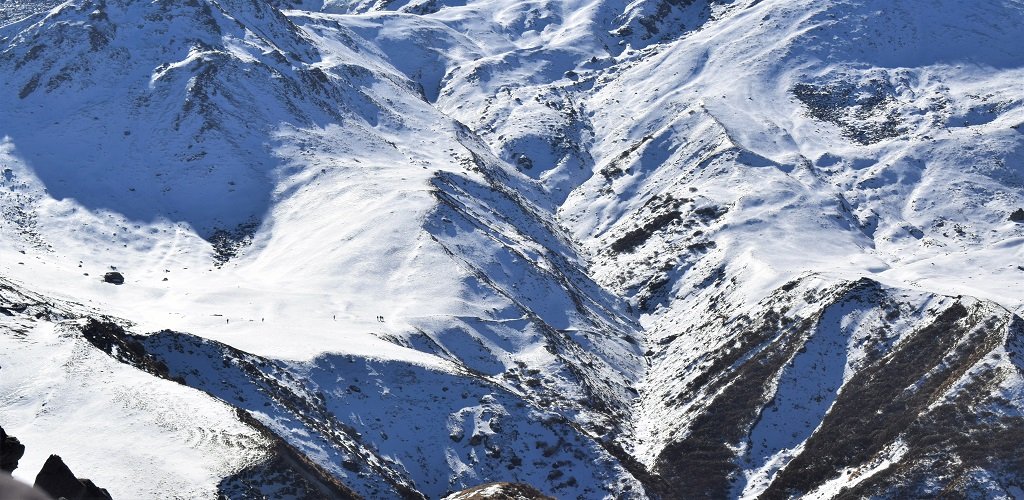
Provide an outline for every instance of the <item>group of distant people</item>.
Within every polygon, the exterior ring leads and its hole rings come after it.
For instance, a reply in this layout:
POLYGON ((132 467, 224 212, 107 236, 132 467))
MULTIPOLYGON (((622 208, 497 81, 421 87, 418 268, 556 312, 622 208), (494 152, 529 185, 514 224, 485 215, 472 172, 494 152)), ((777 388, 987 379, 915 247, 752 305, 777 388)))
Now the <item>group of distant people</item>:
MULTIPOLYGON (((376 317, 376 321, 379 322, 383 323, 385 322, 385 318, 381 315, 377 315, 376 317)), ((226 323, 230 324, 230 320, 229 318, 225 318, 226 323)), ((332 320, 336 320, 336 314, 332 315, 332 320)), ((265 322, 265 318, 261 318, 261 322, 265 322)), ((218 316, 220 315, 215 315, 218 316)))

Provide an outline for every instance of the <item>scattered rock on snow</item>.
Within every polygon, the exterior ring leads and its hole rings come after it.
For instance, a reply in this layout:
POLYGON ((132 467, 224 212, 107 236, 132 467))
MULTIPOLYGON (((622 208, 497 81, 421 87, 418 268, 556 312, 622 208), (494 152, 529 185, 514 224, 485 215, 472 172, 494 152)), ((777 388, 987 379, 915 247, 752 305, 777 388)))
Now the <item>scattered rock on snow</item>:
POLYGON ((113 284, 120 285, 124 283, 124 279, 123 275, 118 272, 107 272, 104 276, 104 282, 113 284))

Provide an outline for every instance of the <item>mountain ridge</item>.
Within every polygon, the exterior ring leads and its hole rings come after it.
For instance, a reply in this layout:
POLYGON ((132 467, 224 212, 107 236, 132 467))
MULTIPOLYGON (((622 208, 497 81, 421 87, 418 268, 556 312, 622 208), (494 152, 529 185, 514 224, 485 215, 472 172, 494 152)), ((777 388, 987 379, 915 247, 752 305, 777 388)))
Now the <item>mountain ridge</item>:
MULTIPOLYGON (((148 381, 147 406, 188 390, 190 405, 216 416, 194 426, 179 412, 168 421, 98 406, 84 421, 145 429, 162 448, 194 457, 194 467, 134 455, 195 496, 318 495, 332 480, 360 496, 439 497, 488 482, 525 483, 554 496, 589 498, 929 496, 1015 497, 1021 464, 1003 444, 1021 433, 1020 266, 1024 228, 1010 216, 1024 204, 1022 60, 1014 48, 1024 8, 1018 1, 889 3, 872 0, 840 0, 796 5, 781 1, 345 1, 83 0, 61 3, 17 2, 0 9, 0 267, 2 340, 16 368, 0 377, 4 425, 19 436, 54 444, 33 427, 74 428, 39 409, 67 394, 76 364, 136 380, 154 375, 175 380, 148 381), (44 353, 75 353, 70 364, 33 374, 34 359, 44 353), (121 287, 98 279, 108 269, 125 274, 121 287), (209 428, 244 438, 199 438, 209 428)), ((114 474, 137 469, 124 459, 84 472, 118 496, 160 496, 150 485, 128 483, 114 474)), ((90 437, 59 453, 97 466, 90 437)))

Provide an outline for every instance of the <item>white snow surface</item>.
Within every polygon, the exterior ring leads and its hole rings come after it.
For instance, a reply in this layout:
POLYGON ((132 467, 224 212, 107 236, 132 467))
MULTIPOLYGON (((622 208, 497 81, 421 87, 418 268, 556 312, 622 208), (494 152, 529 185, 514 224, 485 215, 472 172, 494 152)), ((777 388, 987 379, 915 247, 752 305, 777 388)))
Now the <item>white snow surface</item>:
MULTIPOLYGON (((31 484, 49 454, 59 454, 74 472, 84 471, 117 498, 195 498, 216 496, 219 480, 266 457, 268 439, 234 419, 234 409, 224 402, 171 381, 159 379, 115 360, 86 342, 75 327, 82 321, 75 317, 92 312, 76 304, 60 304, 56 317, 41 322, 3 316, 0 323, 5 333, 0 339, 0 349, 3 353, 3 376, 0 380, 0 415, 6 431, 29 445, 13 476, 31 484), (125 480, 134 474, 146 480, 125 480)), ((14 300, 34 297, 13 297, 3 293, 4 304, 14 300)))

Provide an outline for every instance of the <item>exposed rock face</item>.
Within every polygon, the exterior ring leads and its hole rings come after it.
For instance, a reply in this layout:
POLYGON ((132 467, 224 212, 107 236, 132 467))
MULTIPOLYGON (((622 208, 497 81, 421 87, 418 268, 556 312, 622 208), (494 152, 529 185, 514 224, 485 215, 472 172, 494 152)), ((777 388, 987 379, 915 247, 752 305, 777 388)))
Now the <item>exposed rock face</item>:
POLYGON ((1015 222, 1024 222, 1024 208, 1019 208, 1009 215, 1009 220, 1015 222))
POLYGON ((274 444, 270 454, 266 461, 249 467, 229 477, 223 479, 218 486, 218 497, 226 499, 241 499, 259 497, 269 498, 284 496, 292 498, 314 500, 324 498, 343 500, 360 500, 364 498, 350 489, 324 469, 297 450, 244 410, 238 409, 237 414, 240 420, 256 428, 274 444))
POLYGON ((553 498, 545 495, 531 486, 520 483, 490 483, 460 491, 448 496, 443 500, 553 500, 553 498))
POLYGON ((172 379, 168 374, 167 365, 148 354, 138 340, 127 335, 123 328, 113 322, 90 319, 82 329, 82 336, 94 346, 124 362, 162 378, 172 379))
POLYGON ((107 272, 104 276, 104 282, 113 284, 120 285, 124 283, 124 278, 122 274, 118 272, 107 272))
POLYGON ((58 455, 50 455, 37 476, 34 485, 56 498, 65 498, 69 500, 110 500, 111 496, 106 490, 95 485, 91 480, 76 478, 72 472, 58 455))
POLYGON ((10 473, 14 471, 18 466, 18 462, 24 454, 25 448, 16 437, 7 435, 1 426, 0 429, 0 470, 10 473))
POLYGON ((723 498, 728 497, 793 498, 828 491, 839 477, 859 497, 881 494, 885 498, 927 497, 953 491, 956 497, 971 497, 974 491, 1014 487, 1005 480, 1020 470, 1020 460, 1001 443, 1017 441, 1024 430, 1024 419, 998 410, 1015 404, 1002 387, 1019 377, 1021 318, 994 304, 964 297, 915 296, 905 290, 893 290, 867 278, 823 289, 808 287, 807 279, 786 284, 756 308, 755 313, 709 320, 668 339, 666 349, 656 355, 656 371, 658 404, 649 408, 660 415, 656 433, 681 435, 659 452, 654 469, 666 484, 658 489, 664 498, 723 498), (700 355, 701 364, 685 363, 687 345, 676 341, 682 337, 724 346, 700 355), (971 471, 985 471, 986 477, 973 476, 971 471), (773 464, 772 460, 787 462, 783 468, 773 464), (929 468, 941 462, 941 470, 929 468))

